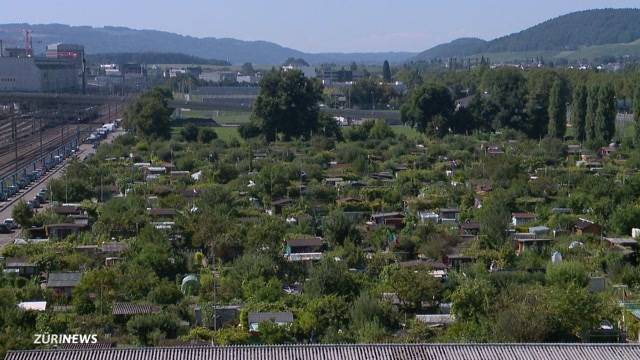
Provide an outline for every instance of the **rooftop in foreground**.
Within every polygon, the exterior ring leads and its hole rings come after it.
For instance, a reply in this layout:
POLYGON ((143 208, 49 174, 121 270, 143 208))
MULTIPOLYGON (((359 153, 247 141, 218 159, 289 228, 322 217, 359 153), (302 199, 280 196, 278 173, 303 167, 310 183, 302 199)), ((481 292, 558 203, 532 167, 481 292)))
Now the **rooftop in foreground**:
POLYGON ((261 346, 201 347, 96 349, 9 351, 5 360, 68 360, 155 360, 159 359, 172 360, 240 360, 247 359, 258 360, 262 359, 287 360, 325 359, 348 360, 374 360, 378 359, 391 360, 445 359, 452 360, 584 360, 607 359, 625 360, 640 359, 640 345, 616 344, 414 344, 382 344, 378 345, 295 345, 261 346))

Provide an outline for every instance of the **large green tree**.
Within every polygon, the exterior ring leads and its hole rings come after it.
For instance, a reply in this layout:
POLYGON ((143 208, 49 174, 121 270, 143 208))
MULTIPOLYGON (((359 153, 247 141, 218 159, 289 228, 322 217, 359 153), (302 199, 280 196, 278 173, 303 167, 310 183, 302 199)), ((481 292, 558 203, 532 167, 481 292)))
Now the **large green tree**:
POLYGON ((491 249, 498 249, 504 245, 506 240, 506 230, 508 227, 510 215, 509 209, 511 208, 511 199, 505 191, 499 190, 493 192, 483 203, 483 205, 478 214, 478 219, 481 225, 481 230, 480 243, 483 247, 491 249))
POLYGON ((171 133, 170 117, 173 110, 169 108, 168 101, 172 98, 172 94, 168 89, 160 88, 156 88, 139 97, 125 112, 125 127, 135 131, 137 135, 153 138, 169 138, 171 133))
POLYGON ((517 123, 513 124, 514 128, 523 131, 533 138, 539 138, 547 135, 549 126, 551 90, 556 81, 561 81, 557 74, 549 70, 535 70, 528 74, 526 85, 527 92, 526 103, 526 116, 521 123, 517 123))
POLYGON ((319 104, 322 98, 322 85, 317 81, 305 77, 301 71, 272 71, 266 74, 261 82, 260 92, 254 106, 252 117, 252 123, 268 141, 274 141, 279 133, 287 139, 302 136, 309 136, 318 129, 319 117, 319 104))
POLYGON ((527 87, 527 81, 520 70, 508 68, 500 69, 486 72, 483 78, 482 85, 487 94, 487 103, 494 111, 492 118, 492 127, 495 129, 506 127, 524 131, 528 130, 526 107, 527 96, 528 92, 527 87))
POLYGON ((367 78, 356 81, 350 89, 350 103, 362 109, 382 109, 387 107, 397 96, 393 88, 388 84, 381 83, 379 80, 372 78, 367 78))
POLYGON ((30 227, 34 214, 27 204, 24 200, 19 200, 12 210, 12 216, 16 223, 20 225, 21 227, 26 228, 30 227))
POLYGON ((401 118, 404 123, 416 128, 421 132, 439 136, 445 135, 449 129, 449 119, 451 118, 454 108, 454 103, 451 95, 448 89, 442 85, 432 84, 426 84, 413 91, 409 99, 401 108, 401 118))
POLYGON ((392 272, 389 278, 389 284, 400 300, 408 307, 412 309, 420 309, 422 301, 435 303, 441 298, 441 283, 426 271, 416 271, 412 269, 404 267, 400 267, 392 272))

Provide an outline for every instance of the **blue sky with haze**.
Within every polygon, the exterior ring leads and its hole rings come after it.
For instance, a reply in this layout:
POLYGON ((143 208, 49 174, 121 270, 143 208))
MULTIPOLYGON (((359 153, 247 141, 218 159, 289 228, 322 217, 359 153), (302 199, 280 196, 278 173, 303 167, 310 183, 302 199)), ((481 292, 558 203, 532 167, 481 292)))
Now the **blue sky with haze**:
POLYGON ((640 7, 640 0, 538 0, 534 1, 504 0, 460 0, 456 1, 436 0, 225 0, 181 0, 177 1, 155 0, 29 0, 0 0, 0 23, 26 22, 31 23, 58 23, 74 25, 114 25, 142 29, 154 29, 201 37, 230 37, 246 40, 266 40, 307 52, 398 51, 420 51, 460 37, 476 37, 490 39, 524 29, 547 19, 578 10, 609 7, 640 7))

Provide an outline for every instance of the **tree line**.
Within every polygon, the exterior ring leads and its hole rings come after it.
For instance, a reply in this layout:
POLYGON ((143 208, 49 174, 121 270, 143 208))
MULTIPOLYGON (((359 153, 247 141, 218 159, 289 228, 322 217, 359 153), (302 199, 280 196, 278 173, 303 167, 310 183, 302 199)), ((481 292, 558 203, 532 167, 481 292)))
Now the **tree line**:
POLYGON ((519 131, 535 139, 547 136, 562 139, 567 135, 567 115, 570 110, 575 139, 593 146, 601 146, 608 143, 615 136, 616 100, 616 93, 611 82, 593 82, 590 86, 579 82, 572 91, 570 82, 563 73, 547 70, 526 72, 511 68, 486 70, 475 82, 473 89, 468 88, 474 95, 461 99, 456 103, 453 98, 456 89, 441 83, 430 82, 414 89, 401 109, 403 122, 427 134, 443 136, 449 133, 467 133, 475 131, 496 131, 507 128, 519 131))
POLYGON ((607 143, 613 138, 615 131, 616 108, 614 91, 610 83, 602 86, 593 84, 590 88, 585 85, 581 85, 576 88, 573 95, 571 124, 575 127, 575 138, 581 142, 586 142, 595 146, 601 146, 607 143))

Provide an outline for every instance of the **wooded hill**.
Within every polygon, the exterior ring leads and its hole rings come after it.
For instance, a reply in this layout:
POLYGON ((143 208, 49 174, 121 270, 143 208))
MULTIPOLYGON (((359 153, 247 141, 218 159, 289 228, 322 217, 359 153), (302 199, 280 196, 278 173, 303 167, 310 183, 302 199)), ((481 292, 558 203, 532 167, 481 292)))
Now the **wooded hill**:
MULTIPOLYGON (((435 58, 464 57, 481 54, 502 53, 513 53, 513 57, 524 52, 537 52, 549 54, 555 57, 570 57, 571 53, 603 45, 631 43, 640 38, 640 9, 599 9, 572 13, 552 19, 517 33, 512 34, 489 41, 465 38, 456 40, 450 43, 439 45, 421 53, 414 59, 419 60, 426 60, 435 58)), ((629 51, 628 47, 619 47, 622 52, 629 51)), ((609 54, 614 56, 618 54, 609 54)))

